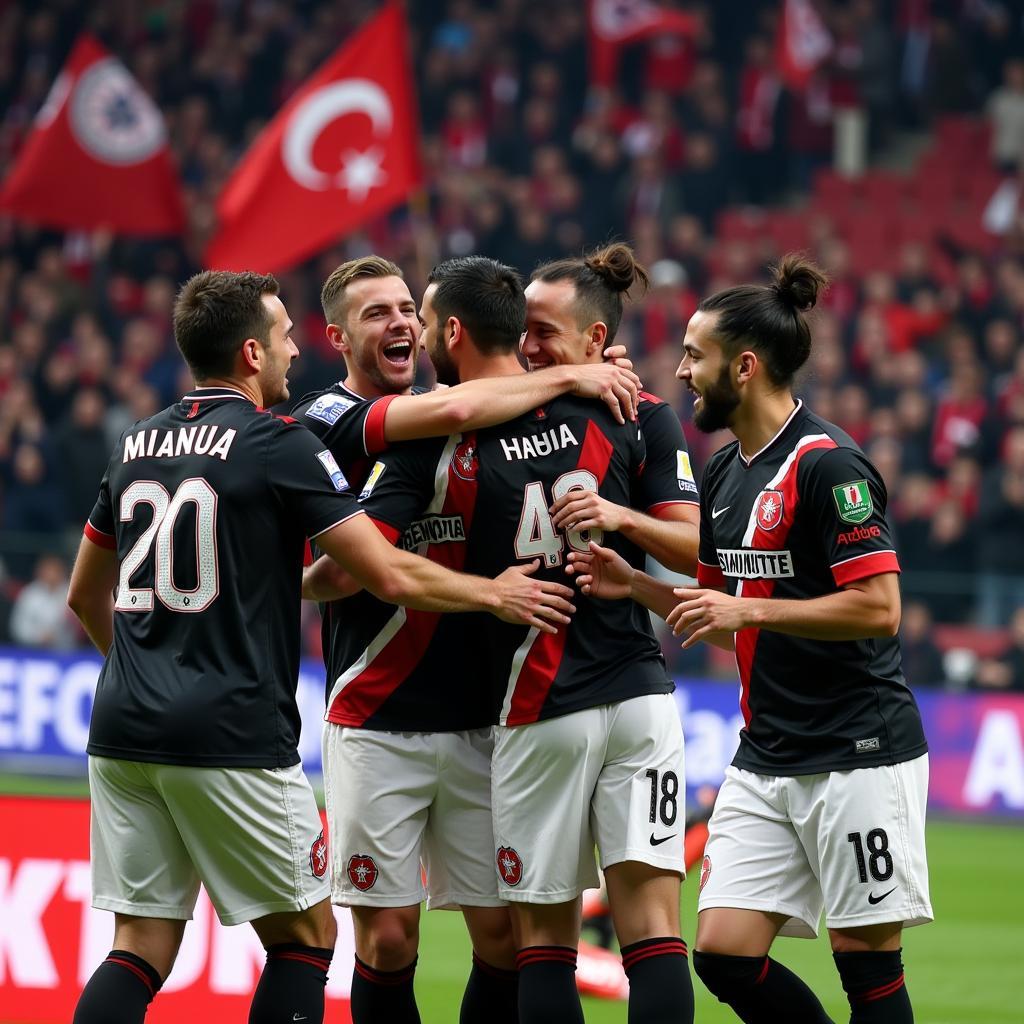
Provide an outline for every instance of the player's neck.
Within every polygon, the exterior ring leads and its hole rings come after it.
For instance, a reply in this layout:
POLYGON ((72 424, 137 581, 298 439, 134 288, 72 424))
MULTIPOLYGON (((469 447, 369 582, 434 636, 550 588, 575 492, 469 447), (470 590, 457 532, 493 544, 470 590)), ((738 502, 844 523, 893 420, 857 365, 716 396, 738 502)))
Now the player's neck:
POLYGON ((230 377, 223 378, 211 377, 197 383, 197 388, 226 388, 239 391, 252 401, 259 408, 263 408, 263 392, 255 378, 246 380, 230 377))
POLYGON ((744 402, 737 408, 731 428, 740 443, 740 454, 748 460, 760 453, 778 434, 794 411, 797 404, 791 393, 785 390, 759 396, 753 401, 744 402))
POLYGON ((469 380, 508 376, 527 372, 522 366, 516 354, 510 353, 506 355, 488 356, 465 353, 458 367, 460 380, 464 382, 469 380))

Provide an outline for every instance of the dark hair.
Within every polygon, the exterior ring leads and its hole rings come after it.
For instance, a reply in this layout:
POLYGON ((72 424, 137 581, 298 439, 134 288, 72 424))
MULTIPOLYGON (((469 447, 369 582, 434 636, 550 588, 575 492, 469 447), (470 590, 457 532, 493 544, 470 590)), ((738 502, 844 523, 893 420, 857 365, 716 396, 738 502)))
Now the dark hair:
POLYGON ((789 386, 796 372, 806 361, 810 353, 811 335, 805 314, 815 305, 819 292, 827 286, 828 278, 820 268, 803 255, 791 253, 784 256, 777 266, 771 268, 772 281, 770 285, 744 285, 722 290, 703 300, 698 307, 698 311, 718 313, 714 332, 722 341, 728 355, 734 356, 743 342, 762 356, 769 378, 777 385, 789 386))
POLYGON ((329 275, 321 290, 321 304, 328 323, 340 324, 346 316, 345 300, 348 287, 357 280, 368 278, 381 278, 393 276, 403 278, 402 270, 397 264, 380 256, 371 255, 350 260, 341 264, 329 275))
POLYGON ((435 266, 429 274, 427 283, 437 285, 432 301, 440 325, 453 316, 459 319, 480 351, 485 354, 505 353, 516 350, 525 328, 526 304, 522 279, 515 269, 485 256, 469 256, 449 259, 435 266))
POLYGON ((207 271, 195 274, 181 287, 174 306, 173 321, 175 340, 196 381, 229 374, 233 367, 235 357, 243 342, 249 338, 254 338, 264 345, 268 344, 273 318, 261 300, 263 295, 276 295, 280 287, 273 276, 249 272, 207 271))
POLYGON ((532 272, 531 281, 555 282, 567 279, 574 284, 576 295, 575 306, 578 324, 582 328, 597 320, 604 322, 608 330, 606 344, 610 344, 616 335, 623 313, 623 296, 639 281, 643 293, 650 284, 646 269, 637 262, 633 250, 625 243, 617 241, 578 257, 563 258, 542 264, 532 272))

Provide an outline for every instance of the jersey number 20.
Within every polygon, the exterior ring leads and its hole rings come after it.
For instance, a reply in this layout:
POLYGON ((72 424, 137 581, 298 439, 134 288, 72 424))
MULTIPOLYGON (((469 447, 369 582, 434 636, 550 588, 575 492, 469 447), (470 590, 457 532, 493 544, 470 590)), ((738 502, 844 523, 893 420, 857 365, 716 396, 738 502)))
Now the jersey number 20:
POLYGON ((154 606, 154 589, 131 587, 130 581, 155 546, 155 591, 162 604, 173 611, 193 613, 205 610, 219 594, 219 576, 216 547, 216 527, 217 495, 204 478, 194 478, 183 481, 172 498, 162 484, 155 481, 134 481, 121 495, 119 517, 121 522, 132 521, 138 504, 148 504, 153 510, 151 522, 121 563, 115 609, 128 612, 149 612, 154 606), (175 586, 173 568, 173 532, 175 521, 185 505, 195 504, 196 526, 196 588, 187 592, 175 586))
MULTIPOLYGON (((523 560, 541 557, 545 566, 556 567, 562 563, 564 543, 563 538, 552 523, 543 483, 536 481, 526 484, 520 523, 516 533, 515 548, 516 557, 523 560)), ((598 482, 596 476, 588 470, 577 469, 566 473, 557 478, 552 486, 552 501, 556 501, 570 491, 576 490, 597 492, 598 482)), ((599 544, 603 541, 603 531, 597 528, 587 531, 567 530, 564 535, 571 548, 586 553, 590 539, 599 544)))

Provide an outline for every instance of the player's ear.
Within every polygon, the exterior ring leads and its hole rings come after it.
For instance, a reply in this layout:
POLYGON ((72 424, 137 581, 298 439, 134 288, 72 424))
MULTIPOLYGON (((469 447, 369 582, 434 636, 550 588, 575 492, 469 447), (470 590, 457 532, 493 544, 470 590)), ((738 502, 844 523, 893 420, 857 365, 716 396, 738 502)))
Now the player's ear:
POLYGON ((445 347, 452 348, 461 342, 464 331, 460 320, 454 316, 450 316, 445 323, 445 347))
POLYGON ((250 370, 258 373, 262 367, 263 363, 263 347, 257 339, 249 338, 243 342, 240 352, 245 367, 250 370))
POLYGON ((344 330, 339 326, 330 322, 326 329, 326 335, 331 346, 336 350, 344 354, 349 353, 350 349, 344 330))
POLYGON ((595 351, 599 351, 603 352, 605 345, 608 333, 607 325, 601 321, 597 321, 589 326, 587 330, 587 339, 586 356, 589 357, 593 355, 595 351))
POLYGON ((757 355, 754 351, 747 350, 740 353, 736 358, 734 362, 735 384, 741 384, 746 383, 753 377, 757 370, 759 363, 757 355))

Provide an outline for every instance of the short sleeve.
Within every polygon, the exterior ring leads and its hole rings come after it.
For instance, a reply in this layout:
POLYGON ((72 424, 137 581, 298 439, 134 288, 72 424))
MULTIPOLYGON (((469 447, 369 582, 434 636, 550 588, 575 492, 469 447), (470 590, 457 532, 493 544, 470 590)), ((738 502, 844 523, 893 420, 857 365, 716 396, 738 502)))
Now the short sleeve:
POLYGON ((808 468, 808 479, 801 484, 801 504, 810 505, 812 519, 820 533, 821 542, 836 585, 841 586, 875 575, 900 571, 891 532, 885 516, 887 497, 884 484, 877 471, 864 454, 854 448, 835 448, 827 451, 808 468))
POLYGON ((703 490, 701 496, 701 505, 699 521, 699 541, 697 571, 697 581, 700 586, 719 588, 726 586, 725 577, 720 567, 712 526, 713 520, 707 498, 707 491, 703 490))
POLYGON ((87 538, 94 543, 109 550, 116 550, 117 546, 114 517, 109 482, 110 469, 109 465, 101 481, 98 496, 85 524, 84 533, 87 538))
POLYGON ((304 399, 293 410, 294 417, 318 437, 340 458, 346 463, 382 452, 387 448, 384 426, 387 408, 397 396, 391 395, 372 401, 364 401, 331 391, 327 391, 311 399, 304 399))
POLYGON ((661 509, 676 504, 699 504, 698 491, 685 437, 676 414, 668 404, 659 402, 648 408, 642 418, 641 426, 646 446, 646 461, 633 489, 633 507, 656 517, 661 509))
POLYGON ((307 538, 312 539, 334 526, 362 512, 350 489, 347 481, 330 450, 318 438, 298 424, 282 422, 270 439, 267 457, 267 476, 270 487, 301 526, 307 538))
POLYGON ((441 456, 446 447, 445 438, 403 443, 389 448, 373 466, 359 497, 360 505, 394 542, 416 521, 421 518, 432 500, 441 456))

